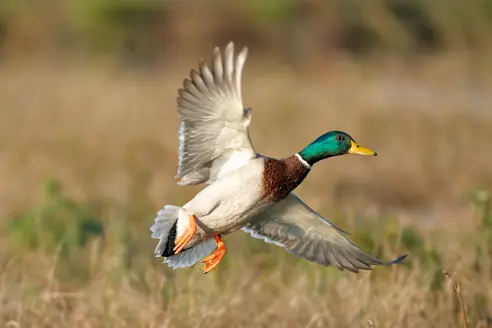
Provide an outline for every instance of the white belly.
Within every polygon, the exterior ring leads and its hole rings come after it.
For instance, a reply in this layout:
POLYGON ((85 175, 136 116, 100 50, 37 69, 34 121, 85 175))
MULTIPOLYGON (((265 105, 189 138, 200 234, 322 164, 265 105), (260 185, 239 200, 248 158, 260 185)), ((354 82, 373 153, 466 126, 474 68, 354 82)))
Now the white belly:
MULTIPOLYGON (((184 206, 189 212, 194 213, 197 217, 197 223, 198 227, 196 237, 191 244, 218 234, 224 235, 236 231, 242 227, 256 214, 269 206, 267 202, 261 198, 261 181, 263 170, 263 159, 259 158, 251 162, 245 167, 239 169, 218 180, 213 184, 208 186, 195 196, 189 203, 184 206)), ((178 234, 180 229, 178 224, 178 234)))

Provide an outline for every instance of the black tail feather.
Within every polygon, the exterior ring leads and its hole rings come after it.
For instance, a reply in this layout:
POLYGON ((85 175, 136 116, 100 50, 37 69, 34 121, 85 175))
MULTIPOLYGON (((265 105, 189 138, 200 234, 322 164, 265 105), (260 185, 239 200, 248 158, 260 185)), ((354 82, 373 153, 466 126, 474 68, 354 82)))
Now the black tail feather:
POLYGON ((177 233, 177 220, 176 220, 169 233, 165 250, 162 252, 161 257, 168 257, 174 255, 175 255, 174 251, 176 235, 177 233))

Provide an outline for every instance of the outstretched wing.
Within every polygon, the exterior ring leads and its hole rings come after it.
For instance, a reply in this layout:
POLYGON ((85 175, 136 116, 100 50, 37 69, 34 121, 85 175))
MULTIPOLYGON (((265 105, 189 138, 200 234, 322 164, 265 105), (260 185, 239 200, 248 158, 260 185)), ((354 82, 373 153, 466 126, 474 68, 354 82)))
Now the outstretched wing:
POLYGON ((252 115, 250 109, 245 109, 242 102, 241 85, 242 72, 247 55, 247 48, 243 48, 236 58, 234 52, 234 46, 231 41, 227 46, 222 58, 220 50, 216 47, 213 54, 213 61, 211 70, 202 60, 199 66, 199 71, 191 70, 190 79, 185 79, 177 101, 180 122, 179 133, 179 165, 177 175, 181 185, 194 185, 206 182, 210 183, 219 177, 240 167, 257 155, 251 143, 248 130, 252 115))
POLYGON ((392 261, 383 261, 365 252, 342 235, 343 231, 329 222, 301 201, 298 197, 291 193, 283 200, 273 206, 247 225, 243 230, 250 233, 254 237, 285 248, 290 253, 316 263, 326 266, 332 266, 342 271, 346 269, 357 273, 359 269, 370 270, 372 265, 388 265, 401 262, 407 255, 402 256, 392 261))

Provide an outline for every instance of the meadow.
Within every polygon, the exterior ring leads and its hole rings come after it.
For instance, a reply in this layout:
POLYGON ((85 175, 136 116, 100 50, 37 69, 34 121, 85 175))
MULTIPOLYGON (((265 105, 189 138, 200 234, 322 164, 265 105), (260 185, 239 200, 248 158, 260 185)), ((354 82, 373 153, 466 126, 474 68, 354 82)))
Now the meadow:
POLYGON ((445 0, 304 1, 254 0, 241 2, 209 1, 20 0, 0 2, 0 327, 18 328, 181 327, 492 327, 492 151, 492 81, 491 38, 492 18, 491 1, 452 2, 445 0), (274 157, 289 156, 328 130, 345 130, 361 144, 377 151, 378 157, 342 156, 319 163, 295 193, 314 209, 352 235, 348 237, 371 254, 388 260, 408 252, 405 263, 355 274, 317 266, 240 232, 224 237, 229 251, 217 270, 203 276, 200 266, 173 271, 152 254, 157 242, 150 238, 149 228, 157 211, 166 204, 182 205, 203 187, 179 187, 174 180, 177 167, 177 89, 200 58, 208 59, 214 45, 224 46, 229 40, 250 47, 242 84, 244 104, 254 110, 250 133, 257 152, 274 157))
POLYGON ((388 259, 408 252, 405 264, 354 274, 314 265, 240 232, 227 236, 228 254, 217 270, 204 276, 199 267, 173 271, 152 255, 155 244, 148 230, 157 210, 165 204, 183 204, 202 187, 180 187, 175 184, 177 141, 176 89, 198 58, 184 57, 174 66, 150 72, 126 69, 117 65, 28 63, 9 62, 0 67, 0 216, 0 322, 5 327, 464 327, 462 316, 466 312, 468 327, 489 327, 492 323, 491 283, 492 225, 490 198, 492 175, 490 89, 490 61, 483 59, 480 71, 472 71, 471 85, 462 83, 471 72, 467 53, 424 57, 411 63, 390 58, 382 63, 351 61, 341 56, 302 73, 262 57, 252 48, 244 76, 244 103, 253 108, 252 138, 258 152, 276 157, 288 156, 327 130, 341 129, 352 135, 359 143, 379 151, 376 158, 345 156, 320 163, 297 190, 298 195, 315 209, 353 235, 349 237, 370 253, 388 259))

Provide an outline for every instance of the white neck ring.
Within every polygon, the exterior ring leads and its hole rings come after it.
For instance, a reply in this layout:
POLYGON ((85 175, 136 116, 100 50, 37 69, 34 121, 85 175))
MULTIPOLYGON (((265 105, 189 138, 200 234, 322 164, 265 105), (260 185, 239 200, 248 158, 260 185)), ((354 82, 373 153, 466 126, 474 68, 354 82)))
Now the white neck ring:
POLYGON ((306 168, 311 169, 311 165, 305 160, 302 157, 299 153, 296 153, 295 155, 299 160, 306 168))

